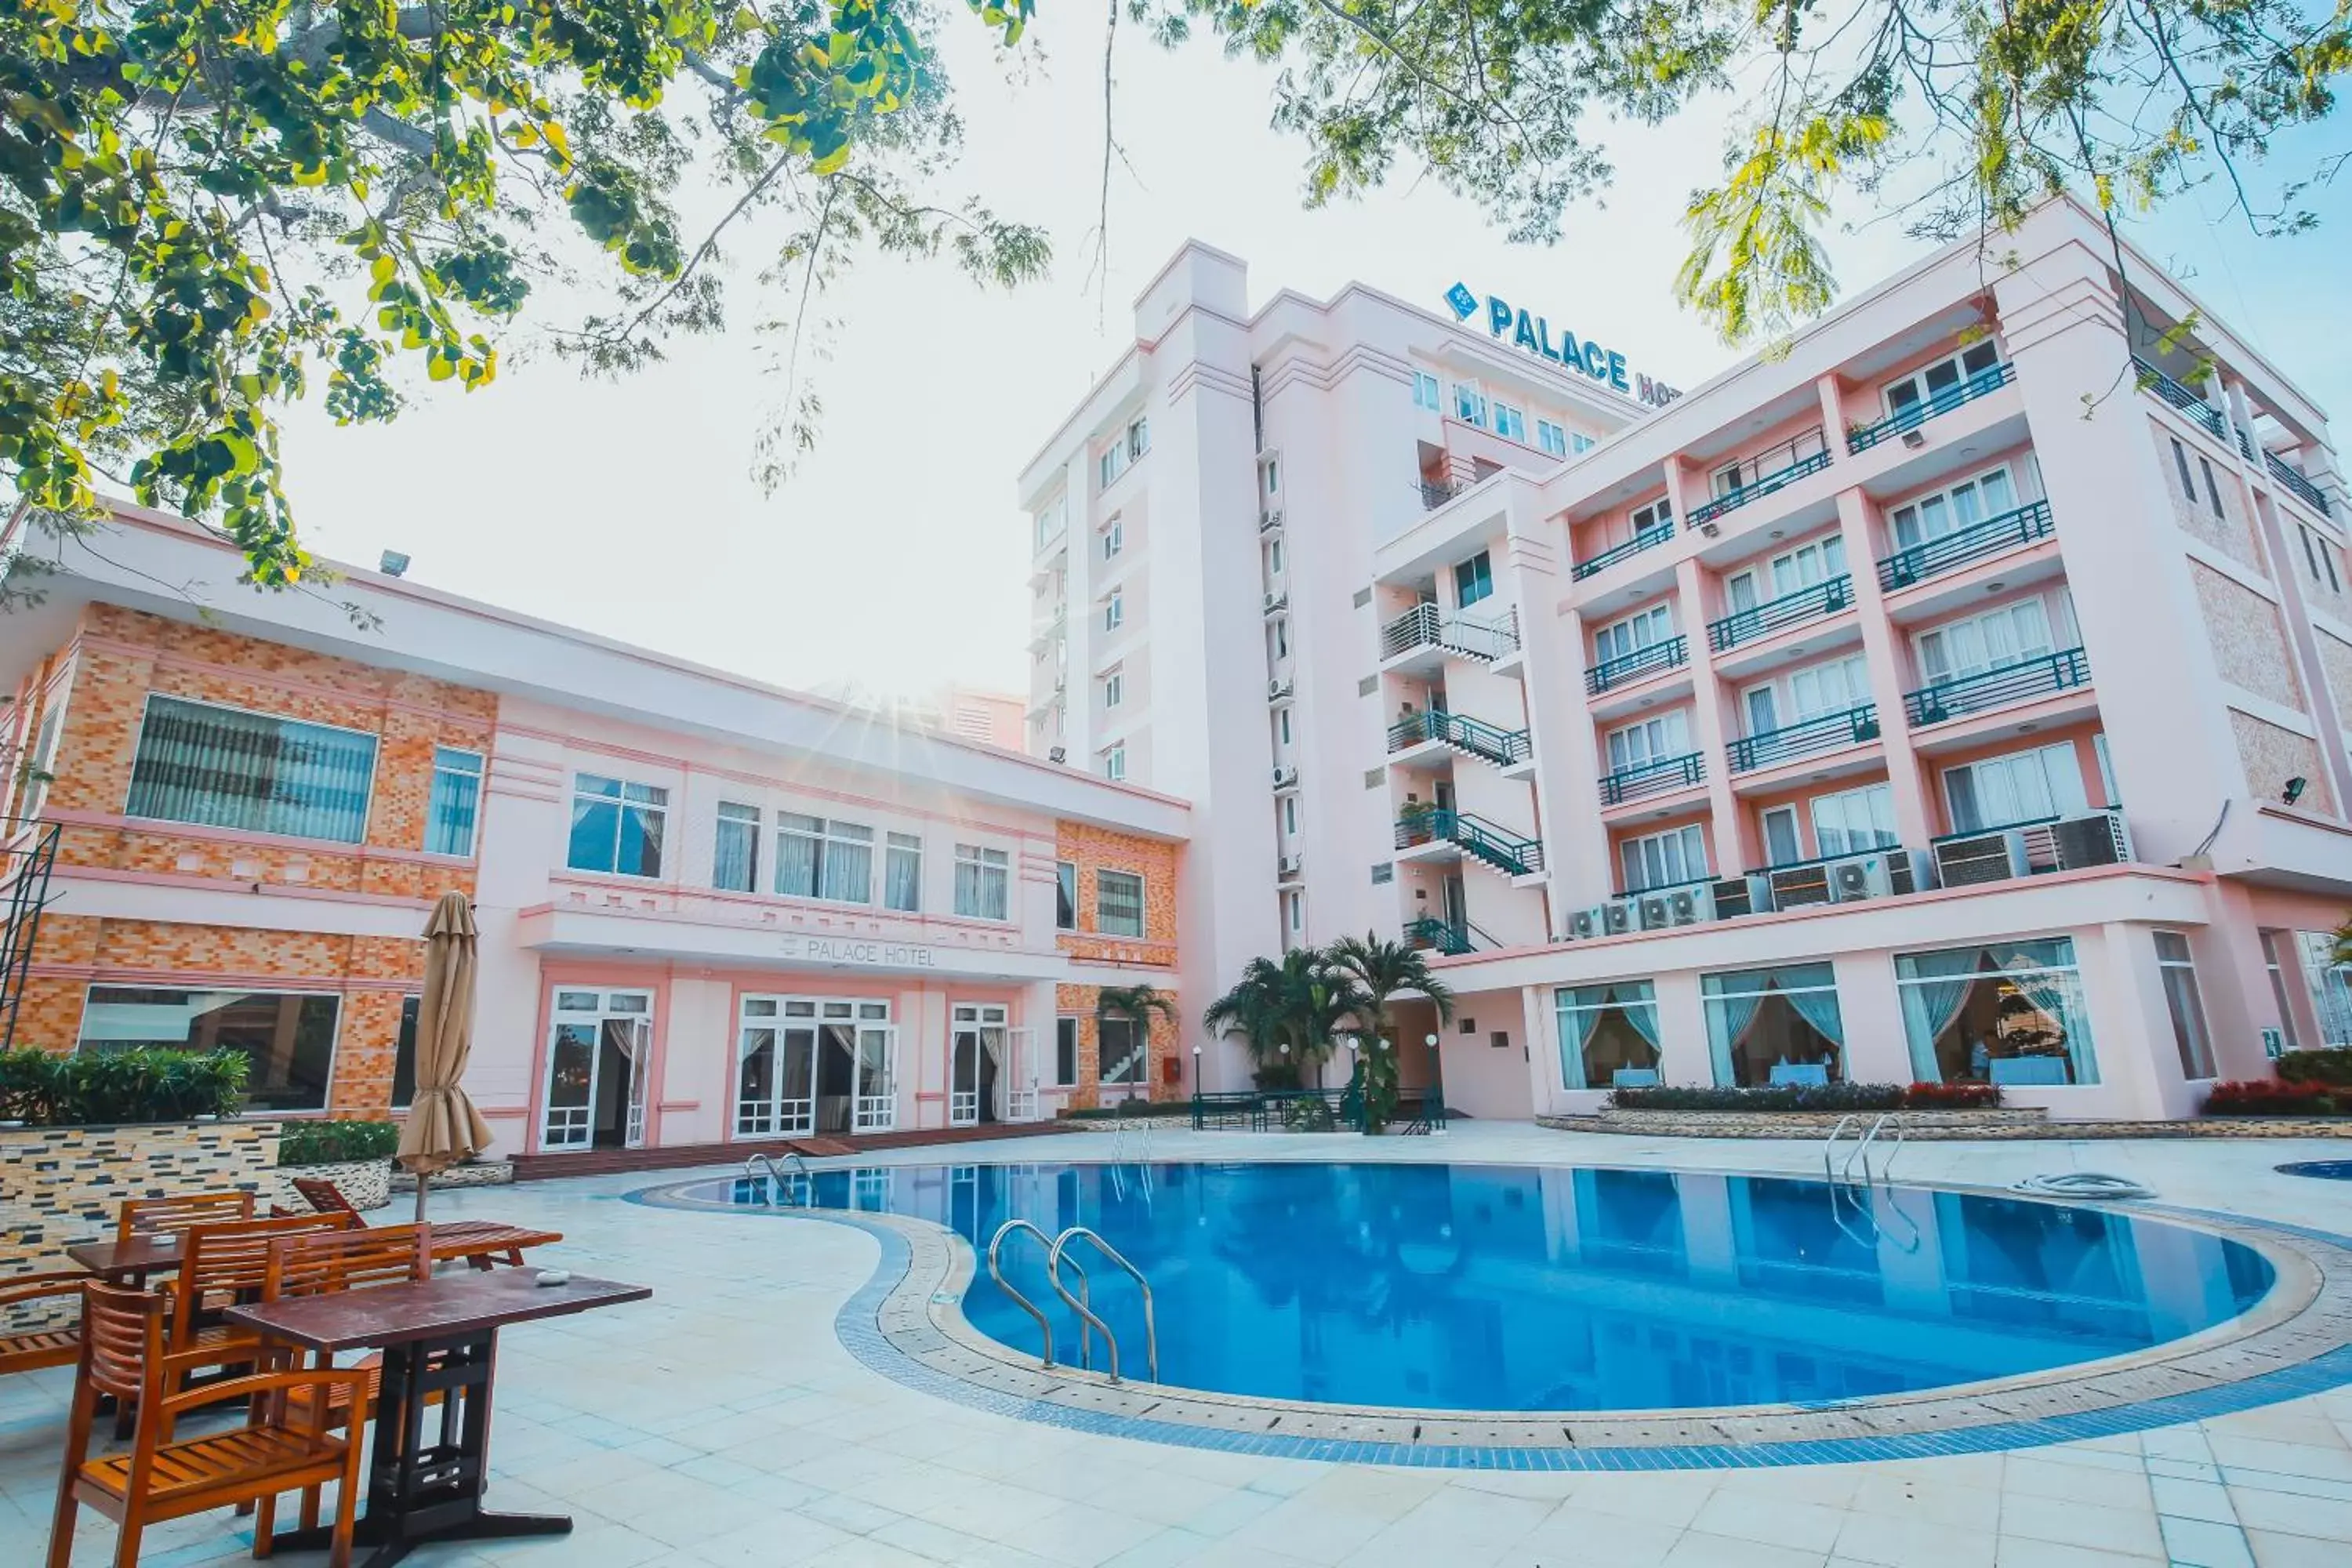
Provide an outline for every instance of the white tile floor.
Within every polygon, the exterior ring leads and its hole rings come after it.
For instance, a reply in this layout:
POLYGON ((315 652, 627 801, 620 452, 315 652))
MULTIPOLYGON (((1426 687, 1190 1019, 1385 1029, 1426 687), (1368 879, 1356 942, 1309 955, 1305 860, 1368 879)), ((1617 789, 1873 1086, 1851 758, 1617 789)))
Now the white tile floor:
MULTIPOLYGON (((547 1223, 570 1237, 548 1261, 657 1285, 651 1303, 514 1330, 503 1337, 493 1506, 571 1512, 578 1530, 564 1541, 424 1549, 411 1562, 625 1568, 639 1564, 850 1565, 1293 1568, 1312 1564, 1647 1568, 1818 1568, 1852 1564, 1967 1568, 2346 1568, 2352 1563, 2352 1388, 2185 1426, 2083 1444, 1930 1460, 1726 1472, 1563 1475, 1383 1469, 1258 1458, 1077 1435, 982 1414, 914 1393, 860 1366, 834 1338, 834 1313, 875 1266, 876 1242, 845 1227, 646 1209, 616 1196, 667 1174, 446 1194, 435 1211, 547 1223)), ((2144 1143, 1914 1145, 1899 1157, 1900 1176, 1990 1184, 2042 1170, 2106 1169, 2146 1182, 2166 1201, 2352 1233, 2352 1189, 2273 1174, 2274 1163, 2348 1153, 2342 1145, 2149 1141, 2144 1143)), ((1150 1155, 1577 1163, 1801 1172, 1819 1168, 1817 1145, 1612 1138, 1480 1123, 1433 1141, 1154 1134, 1150 1155)), ((0 1566, 39 1562, 53 1499, 68 1379, 48 1373, 0 1384, 0 1566)), ((243 1559, 250 1540, 225 1512, 154 1531, 142 1561, 164 1567, 243 1559)), ((1076 1138, 1007 1150, 1016 1159, 1106 1157, 1109 1139, 1076 1138)), ((111 1561, 112 1528, 85 1512, 74 1559, 84 1565, 111 1561)))

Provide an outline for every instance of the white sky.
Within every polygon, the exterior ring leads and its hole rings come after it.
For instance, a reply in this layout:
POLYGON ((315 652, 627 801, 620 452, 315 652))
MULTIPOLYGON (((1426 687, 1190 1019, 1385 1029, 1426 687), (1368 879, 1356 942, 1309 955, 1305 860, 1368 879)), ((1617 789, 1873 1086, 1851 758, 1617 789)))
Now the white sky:
MULTIPOLYGON (((1557 247, 1513 247, 1469 205, 1405 178, 1373 201, 1307 213, 1298 202, 1299 146, 1267 128, 1269 75, 1201 41, 1172 56, 1123 28, 1118 54, 1119 136, 1131 168, 1113 172, 1107 304, 1087 279, 1099 174, 1101 17, 1048 12, 1030 32, 1026 81, 1009 86, 990 65, 978 26, 954 5, 945 31, 970 150, 946 190, 978 194, 1002 215, 1049 226, 1057 258, 1048 280, 1010 294, 970 287, 948 263, 871 266, 830 290, 820 309, 841 323, 815 381, 828 410, 819 448, 772 498, 748 477, 761 409, 782 396, 746 276, 739 276, 730 335, 675 342, 670 363, 617 383, 587 383, 552 356, 506 363, 483 392, 418 386, 409 412, 390 427, 339 429, 311 408, 287 421, 290 489, 310 547, 365 565, 388 547, 412 554, 412 579, 771 680, 919 692, 948 680, 1026 691, 1027 537, 1012 493, 1018 470, 1129 338, 1133 296, 1188 235, 1248 260, 1253 307, 1285 285, 1322 298, 1354 278, 1433 309, 1455 279, 1576 321, 1670 384, 1691 386, 1737 358, 1671 298, 1686 192, 1718 170, 1720 106, 1657 132, 1606 126, 1620 175, 1600 202, 1573 210, 1557 247)), ((2332 347, 2345 336, 2343 235, 2352 199, 2325 192, 2334 222, 2310 237, 2257 242, 2240 223, 2209 224, 2221 198, 2200 192, 2134 235, 2326 407, 2352 411, 2352 373, 2332 347)), ((1840 284, 1859 290, 1920 254, 1892 224, 1838 238, 1840 284)))

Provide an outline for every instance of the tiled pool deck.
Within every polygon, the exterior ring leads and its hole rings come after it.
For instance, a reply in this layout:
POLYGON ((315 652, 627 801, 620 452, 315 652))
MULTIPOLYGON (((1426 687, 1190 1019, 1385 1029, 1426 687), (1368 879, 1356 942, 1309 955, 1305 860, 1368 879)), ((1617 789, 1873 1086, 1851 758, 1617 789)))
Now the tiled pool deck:
MULTIPOLYGON (((667 1176, 609 1178, 446 1194, 435 1212, 549 1224, 571 1237, 548 1261, 656 1286, 652 1303, 514 1330, 503 1338, 494 1504, 571 1512, 580 1526, 569 1540, 420 1551, 416 1563, 524 1563, 617 1568, 636 1564, 1203 1564, 1288 1568, 1309 1564, 1516 1565, 1519 1568, 1859 1564, 2074 1568, 2170 1563, 2206 1568, 2342 1568, 2352 1562, 2352 1386, 2153 1429, 2017 1449, 1792 1468, 1609 1473, 1424 1468, 1327 1462, 1137 1441, 1013 1418, 928 1394, 873 1370, 840 1342, 835 1318, 875 1280, 884 1243, 845 1225, 658 1210, 619 1200, 667 1176)), ((2146 1142, 1917 1145, 1900 1155, 1898 1178, 1989 1186, 2045 1170, 2102 1169, 2143 1180, 2168 1205, 2352 1235, 2352 1185, 2275 1175, 2273 1163, 2326 1156, 2340 1144, 2146 1142)), ((1432 1141, 1154 1133, 1150 1157, 1415 1159, 1818 1172, 1817 1145, 1583 1136, 1485 1123, 1432 1141)), ((39 1562, 54 1491, 68 1375, 47 1373, 0 1383, 0 1565, 39 1562)), ((225 1512, 152 1531, 143 1563, 166 1565, 245 1560, 250 1539, 225 1512)), ((1110 1138, 1078 1137, 1005 1148, 1008 1160, 1108 1158, 1110 1138)), ((110 1562, 113 1531, 85 1513, 76 1562, 110 1562)), ((872 1163, 929 1163, 919 1149, 872 1163)))

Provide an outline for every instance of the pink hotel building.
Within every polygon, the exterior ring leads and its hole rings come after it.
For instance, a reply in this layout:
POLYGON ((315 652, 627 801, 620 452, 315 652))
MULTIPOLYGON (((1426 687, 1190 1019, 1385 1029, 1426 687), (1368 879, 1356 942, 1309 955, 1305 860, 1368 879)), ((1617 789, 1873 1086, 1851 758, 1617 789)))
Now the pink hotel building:
MULTIPOLYGON (((1034 547, 1031 751, 1192 803, 1180 966, 1188 1004, 1214 994, 1249 956, 1370 930, 1430 946, 1459 1005, 1406 1030, 1455 1109, 1507 1118, 1590 1110, 1612 1085, 1979 1080, 2060 1117, 2136 1119, 2193 1114, 2205 1080, 2261 1075, 2278 1048, 2352 1042, 2352 1009, 2327 935, 2352 910, 2352 609, 2345 555, 2347 498, 2319 408, 2145 256, 2113 250, 2094 215, 2057 202, 2011 233, 1948 247, 1686 395, 1650 392, 1621 353, 1461 286, 1440 313, 1352 284, 1327 301, 1281 291, 1252 312, 1242 262, 1195 243, 1181 251, 1136 304, 1136 342, 1031 462, 1019 483, 1034 547)), ((1246 1081, 1230 1049, 1209 1058, 1208 1088, 1246 1081)))

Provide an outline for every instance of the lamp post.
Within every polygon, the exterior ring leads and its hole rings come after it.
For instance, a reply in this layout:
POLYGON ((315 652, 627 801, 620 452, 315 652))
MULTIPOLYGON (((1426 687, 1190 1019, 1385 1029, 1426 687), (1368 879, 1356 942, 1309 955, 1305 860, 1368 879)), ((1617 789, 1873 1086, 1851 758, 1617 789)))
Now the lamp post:
POLYGON ((1425 1036, 1424 1044, 1430 1049, 1433 1081, 1429 1098, 1434 1104, 1434 1118, 1429 1106, 1424 1106, 1423 1120, 1429 1122, 1433 1132, 1444 1131, 1442 1059, 1439 1036, 1433 1031, 1425 1036))
POLYGON ((1203 1129, 1202 1069, 1202 1046, 1196 1044, 1192 1047, 1192 1127, 1195 1131, 1203 1129))

